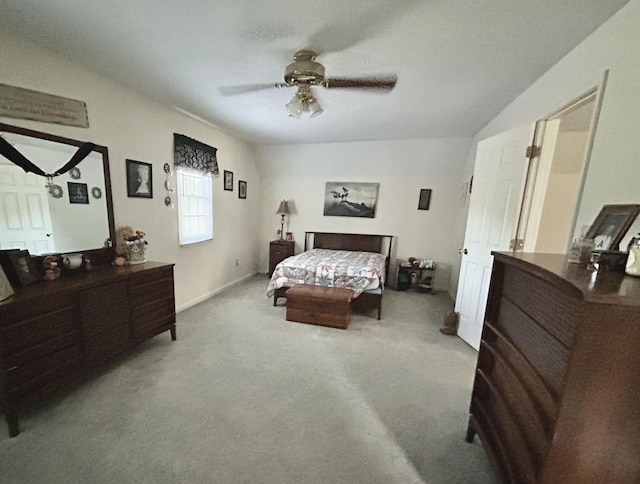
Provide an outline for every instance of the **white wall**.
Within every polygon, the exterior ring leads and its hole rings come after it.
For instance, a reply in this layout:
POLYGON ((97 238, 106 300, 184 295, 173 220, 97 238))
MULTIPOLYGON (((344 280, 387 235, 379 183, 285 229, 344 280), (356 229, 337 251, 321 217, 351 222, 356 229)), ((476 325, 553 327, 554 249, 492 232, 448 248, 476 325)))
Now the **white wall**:
POLYGON ((454 221, 458 208, 465 203, 460 201, 460 182, 463 166, 469 149, 470 139, 447 139, 381 141, 311 145, 263 146, 256 151, 264 189, 262 213, 260 268, 266 273, 268 264, 268 242, 277 238, 277 231, 280 227, 280 216, 275 213, 280 200, 287 199, 295 212, 289 218, 284 230, 294 232, 297 253, 303 250, 304 231, 320 231, 395 235, 394 257, 405 258, 412 256, 435 259, 438 264, 436 289, 450 290, 452 267, 460 264, 457 254, 458 246, 454 244, 454 221), (369 182, 381 183, 375 219, 323 216, 325 185, 328 181, 369 182), (417 210, 420 188, 432 188, 431 205, 428 211, 417 210))
MULTIPOLYGON (((583 225, 591 225, 603 204, 640 203, 640 164, 638 154, 638 127, 640 123, 640 65, 637 54, 637 47, 640 43, 640 0, 631 0, 628 4, 560 61, 516 99, 475 136, 473 146, 464 172, 469 173, 472 169, 477 141, 545 117, 600 82, 605 70, 610 70, 576 225, 576 236, 583 225)), ((640 229, 640 223, 636 223, 636 231, 640 229)))
POLYGON ((259 224, 261 197, 260 183, 252 147, 216 129, 154 102, 111 81, 90 72, 76 64, 34 45, 0 33, 0 82, 85 101, 88 107, 90 125, 88 129, 0 117, 1 122, 108 146, 109 152, 116 226, 127 225, 146 232, 149 243, 147 259, 175 263, 177 308, 182 309, 257 271, 258 267, 258 234, 256 228, 259 224), (236 179, 247 180, 249 193, 246 200, 237 199, 237 188, 232 192, 224 191, 222 177, 214 178, 214 240, 185 247, 178 246, 177 211, 166 208, 163 201, 165 197, 163 163, 173 164, 173 132, 181 133, 218 148, 219 168, 233 171, 236 179), (153 199, 127 198, 125 164, 127 158, 153 163, 153 199), (236 257, 241 263, 239 267, 234 266, 236 257))

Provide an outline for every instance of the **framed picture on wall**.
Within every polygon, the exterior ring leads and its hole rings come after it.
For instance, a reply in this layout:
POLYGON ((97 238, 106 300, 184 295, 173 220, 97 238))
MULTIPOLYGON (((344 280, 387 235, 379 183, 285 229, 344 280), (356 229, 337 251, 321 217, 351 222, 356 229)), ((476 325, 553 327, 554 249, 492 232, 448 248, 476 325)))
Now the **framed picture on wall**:
POLYGON ((233 191, 233 172, 225 170, 224 171, 224 190, 229 191, 233 191))
POLYGON ((327 182, 325 190, 324 207, 324 216, 340 216, 353 217, 374 218, 376 209, 379 187, 380 183, 346 182, 327 182))
POLYGON ((147 198, 153 198, 152 191, 152 164, 128 159, 126 161, 127 189, 127 193, 128 197, 147 198))
POLYGON ((241 199, 246 199, 247 197, 247 182, 241 180, 237 183, 239 183, 238 188, 238 197, 241 199))
POLYGON ((87 184, 83 183, 67 182, 68 187, 69 203, 74 204, 89 204, 88 188, 87 184))
POLYGON ((431 189, 421 189, 420 191, 418 209, 421 210, 429 210, 431 194, 431 189))

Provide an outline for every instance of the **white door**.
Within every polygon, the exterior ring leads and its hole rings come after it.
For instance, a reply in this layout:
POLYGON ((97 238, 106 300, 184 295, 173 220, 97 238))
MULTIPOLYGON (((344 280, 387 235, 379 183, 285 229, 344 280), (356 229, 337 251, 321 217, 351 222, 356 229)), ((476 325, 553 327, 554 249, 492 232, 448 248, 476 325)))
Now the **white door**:
POLYGON ((479 349, 493 260, 492 251, 508 251, 510 241, 514 236, 522 198, 522 192, 525 170, 527 164, 526 147, 532 143, 535 125, 519 128, 478 142, 472 187, 455 309, 459 314, 458 335, 475 349, 479 349))
POLYGON ((33 254, 40 254, 51 253, 55 251, 47 192, 44 186, 46 179, 31 173, 26 173, 18 166, 0 164, 0 249, 7 249, 16 248, 29 250, 33 254))

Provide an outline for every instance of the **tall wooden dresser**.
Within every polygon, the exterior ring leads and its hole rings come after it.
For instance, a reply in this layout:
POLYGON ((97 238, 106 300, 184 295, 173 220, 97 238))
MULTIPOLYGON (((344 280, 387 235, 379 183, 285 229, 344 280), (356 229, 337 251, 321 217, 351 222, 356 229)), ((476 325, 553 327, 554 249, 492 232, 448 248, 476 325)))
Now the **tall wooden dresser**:
POLYGON ((564 256, 547 254, 517 254, 495 253, 490 289, 471 403, 467 439, 469 443, 478 434, 502 481, 512 483, 623 483, 640 482, 640 279, 618 273, 592 270, 583 265, 569 264, 564 256))
POLYGON ((17 291, 15 295, 0 303, 0 407, 8 422, 10 436, 19 434, 18 412, 23 408, 33 404, 89 373, 91 369, 159 333, 169 331, 176 340, 173 264, 147 262, 143 264, 126 267, 101 266, 87 272, 65 275, 54 281, 38 281, 17 291))

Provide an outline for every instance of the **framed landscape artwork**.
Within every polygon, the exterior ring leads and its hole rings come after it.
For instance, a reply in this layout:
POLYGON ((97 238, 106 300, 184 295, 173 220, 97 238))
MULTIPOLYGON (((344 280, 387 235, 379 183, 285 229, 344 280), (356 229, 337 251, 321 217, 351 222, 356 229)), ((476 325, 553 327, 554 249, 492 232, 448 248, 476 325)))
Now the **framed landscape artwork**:
POLYGON ((324 216, 339 216, 369 218, 374 218, 376 209, 379 187, 379 183, 343 182, 326 182, 324 205, 324 216))

